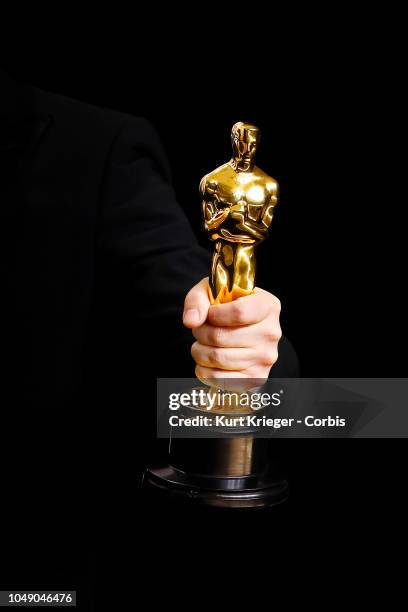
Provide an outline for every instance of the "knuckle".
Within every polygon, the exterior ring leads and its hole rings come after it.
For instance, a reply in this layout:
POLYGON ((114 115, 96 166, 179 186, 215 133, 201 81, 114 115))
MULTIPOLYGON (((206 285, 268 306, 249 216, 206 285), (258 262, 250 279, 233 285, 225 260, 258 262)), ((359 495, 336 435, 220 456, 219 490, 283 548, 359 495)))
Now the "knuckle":
POLYGON ((275 342, 280 340, 282 336, 282 331, 279 325, 269 325, 265 327, 264 332, 264 337, 267 341, 271 342, 275 342))
POLYGON ((278 360, 278 352, 277 348, 275 348, 272 354, 272 361, 271 365, 274 365, 278 360))
POLYGON ((260 355, 260 361, 259 359, 260 364, 264 366, 268 366, 272 365, 273 361, 273 356, 271 351, 266 351, 260 355))
POLYGON ((246 319, 246 310, 243 305, 237 301, 232 303, 232 313, 234 320, 238 323, 244 323, 246 319))
POLYGON ((265 350, 262 354, 261 352, 260 363, 263 365, 267 366, 271 366, 275 364, 278 358, 278 352, 276 348, 272 348, 274 349, 265 350))
POLYGON ((213 327, 210 333, 210 340, 212 345, 217 346, 223 346, 224 342, 224 331, 222 328, 218 327, 213 327))
POLYGON ((223 355, 222 350, 216 347, 213 347, 209 352, 209 361, 211 364, 219 367, 222 366, 223 360, 223 355))

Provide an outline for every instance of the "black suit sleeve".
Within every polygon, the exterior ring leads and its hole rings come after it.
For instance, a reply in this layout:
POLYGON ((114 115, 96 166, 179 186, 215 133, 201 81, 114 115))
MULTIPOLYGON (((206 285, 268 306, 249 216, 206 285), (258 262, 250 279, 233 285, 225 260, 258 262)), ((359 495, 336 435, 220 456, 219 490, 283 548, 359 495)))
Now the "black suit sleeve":
POLYGON ((210 254, 199 246, 188 221, 177 201, 171 184, 168 163, 158 136, 152 126, 145 119, 129 118, 122 127, 113 145, 107 165, 101 200, 98 233, 98 244, 105 287, 104 302, 110 304, 110 319, 115 321, 116 333, 120 327, 129 347, 131 342, 140 349, 155 370, 152 374, 185 376, 192 375, 193 365, 190 354, 191 332, 182 326, 182 313, 184 297, 190 288, 208 273, 210 254))

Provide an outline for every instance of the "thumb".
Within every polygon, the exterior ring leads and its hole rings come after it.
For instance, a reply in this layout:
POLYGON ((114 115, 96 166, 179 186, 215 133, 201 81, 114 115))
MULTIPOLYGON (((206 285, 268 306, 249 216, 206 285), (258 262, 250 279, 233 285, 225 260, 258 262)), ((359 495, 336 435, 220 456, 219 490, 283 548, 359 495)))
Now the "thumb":
POLYGON ((208 278, 204 278, 190 290, 185 299, 184 305, 183 320, 184 325, 188 328, 195 328, 201 326, 206 321, 210 304, 208 289, 208 278))

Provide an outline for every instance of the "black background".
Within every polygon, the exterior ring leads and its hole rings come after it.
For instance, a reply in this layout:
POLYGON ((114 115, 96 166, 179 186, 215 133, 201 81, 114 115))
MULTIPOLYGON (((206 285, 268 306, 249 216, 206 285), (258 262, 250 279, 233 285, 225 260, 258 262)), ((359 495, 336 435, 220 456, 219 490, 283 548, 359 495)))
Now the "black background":
MULTIPOLYGON (((43 52, 33 47, 22 58, 9 55, 8 68, 26 82, 94 104, 148 117, 160 132, 172 167, 176 192, 201 241, 198 183, 202 175, 229 159, 230 152, 229 130, 236 120, 248 120, 260 126, 263 136, 257 164, 280 182, 281 198, 269 241, 260 248, 258 284, 278 294, 283 304, 282 326, 298 352, 304 376, 404 376, 406 371, 405 342, 405 195, 400 147, 403 142, 400 106, 399 36, 392 21, 340 14, 311 16, 304 24, 298 13, 295 31, 289 18, 283 32, 279 20, 268 17, 267 24, 244 24, 236 17, 223 29, 206 14, 180 33, 162 23, 139 21, 128 44, 113 44, 110 32, 86 51, 54 44, 43 52), (396 34, 385 41, 384 32, 396 34)), ((138 478, 130 479, 129 465, 120 474, 110 475, 105 499, 98 497, 91 510, 81 505, 85 537, 79 537, 66 569, 60 571, 59 582, 84 585, 91 583, 97 566, 96 593, 99 600, 103 579, 112 580, 115 570, 121 574, 127 590, 141 587, 140 572, 136 581, 132 570, 136 562, 143 564, 142 577, 151 576, 167 595, 180 596, 183 583, 208 571, 203 557, 217 558, 216 567, 210 566, 210 588, 237 575, 257 572, 258 586, 280 574, 276 568, 307 567, 307 552, 317 547, 323 560, 345 552, 350 565, 362 546, 368 550, 383 541, 382 523, 386 511, 392 510, 393 523, 387 527, 387 542, 401 535, 396 525, 402 514, 405 483, 405 451, 403 441, 293 440, 281 445, 292 488, 288 504, 252 519, 253 514, 197 513, 168 506, 146 507, 146 500, 134 501, 138 478), (106 522, 106 507, 112 508, 111 521, 106 522), (260 561, 266 555, 270 566, 260 561)), ((67 542, 68 526, 58 529, 67 542)), ((32 582, 38 578, 32 566, 32 582)))

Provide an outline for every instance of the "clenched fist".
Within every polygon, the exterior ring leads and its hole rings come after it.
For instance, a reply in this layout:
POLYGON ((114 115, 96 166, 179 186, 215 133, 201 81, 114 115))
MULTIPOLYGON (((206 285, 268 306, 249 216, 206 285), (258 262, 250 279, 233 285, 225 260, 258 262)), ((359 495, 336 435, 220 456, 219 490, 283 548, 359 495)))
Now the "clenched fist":
POLYGON ((257 288, 253 294, 238 299, 233 302, 211 306, 208 295, 208 281, 206 277, 190 290, 185 299, 183 318, 184 325, 191 329, 196 340, 192 346, 191 352, 196 364, 195 374, 199 380, 232 378, 266 380, 270 370, 278 358, 278 344, 282 334, 279 321, 280 309, 280 300, 267 291, 257 288))

